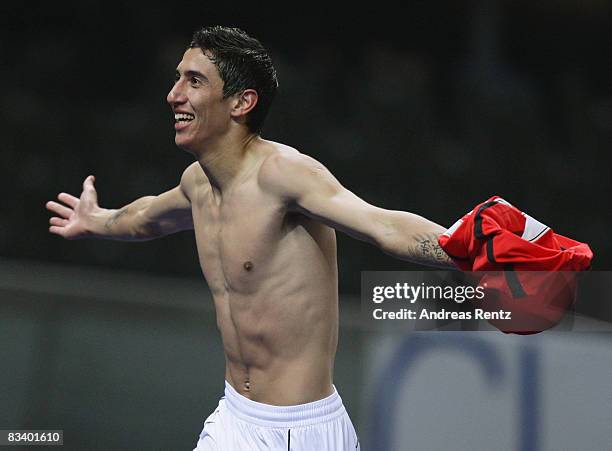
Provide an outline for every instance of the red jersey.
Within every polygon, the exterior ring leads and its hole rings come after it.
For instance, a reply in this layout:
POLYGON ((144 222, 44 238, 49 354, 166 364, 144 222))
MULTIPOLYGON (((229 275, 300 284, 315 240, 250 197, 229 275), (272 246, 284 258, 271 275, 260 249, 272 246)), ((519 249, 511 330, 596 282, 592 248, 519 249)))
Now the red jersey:
POLYGON ((503 309, 511 312, 512 319, 490 320, 490 322, 504 332, 524 333, 535 333, 556 325, 574 301, 576 288, 575 272, 589 269, 594 255, 588 245, 555 233, 552 229, 526 214, 498 196, 493 196, 470 211, 437 239, 441 247, 462 271, 488 271, 479 279, 479 285, 485 288, 487 295, 481 302, 484 309, 488 311, 503 309))

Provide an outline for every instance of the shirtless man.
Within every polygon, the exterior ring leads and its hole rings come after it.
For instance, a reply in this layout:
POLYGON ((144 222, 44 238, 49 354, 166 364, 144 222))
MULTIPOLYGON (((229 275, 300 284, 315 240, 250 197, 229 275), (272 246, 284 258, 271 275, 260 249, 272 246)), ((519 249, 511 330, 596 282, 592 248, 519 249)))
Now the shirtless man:
POLYGON ((122 240, 147 240, 189 229, 194 229, 201 267, 213 297, 226 359, 226 390, 219 406, 206 422, 197 445, 197 450, 353 450, 359 447, 355 432, 332 382, 333 365, 337 344, 339 320, 335 229, 375 245, 394 257, 432 265, 453 266, 437 243, 437 236, 446 229, 412 213, 385 210, 368 204, 342 186, 322 164, 288 146, 265 140, 259 134, 277 86, 276 73, 262 44, 236 28, 210 27, 197 31, 176 70, 176 80, 167 98, 175 116, 175 143, 198 160, 185 169, 177 187, 157 196, 143 197, 118 210, 99 208, 92 175, 85 179, 80 199, 63 192, 46 207, 57 215, 50 219, 50 232, 68 239, 89 237, 122 240))

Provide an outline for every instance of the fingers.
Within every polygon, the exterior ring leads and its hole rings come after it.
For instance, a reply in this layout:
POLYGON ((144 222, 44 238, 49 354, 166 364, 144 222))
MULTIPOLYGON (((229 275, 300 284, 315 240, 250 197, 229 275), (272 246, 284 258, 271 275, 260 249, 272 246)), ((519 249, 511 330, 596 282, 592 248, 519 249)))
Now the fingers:
POLYGON ((92 174, 85 179, 83 183, 83 192, 80 199, 87 201, 85 202, 89 205, 97 205, 98 200, 97 199, 97 193, 94 186, 95 177, 92 174))
POLYGON ((69 221, 67 220, 56 217, 52 217, 49 221, 50 225, 49 230, 50 233, 60 236, 67 239, 71 239, 68 233, 67 225, 69 221))
POLYGON ((89 175, 84 181, 83 184, 83 188, 84 190, 89 189, 95 189, 94 186, 95 178, 93 175, 89 175))
POLYGON ((69 194, 65 193, 61 193, 58 195, 58 199, 68 205, 74 209, 78 204, 79 199, 69 194))
POLYGON ((54 226, 63 227, 65 227, 69 222, 68 220, 56 217, 51 217, 49 221, 50 224, 54 226))
POLYGON ((65 229, 62 227, 54 226, 50 226, 49 228, 49 232, 60 236, 64 236, 63 235, 65 229))
POLYGON ((46 203, 46 208, 51 211, 66 219, 68 219, 72 214, 73 212, 74 211, 58 203, 53 201, 50 201, 46 203))

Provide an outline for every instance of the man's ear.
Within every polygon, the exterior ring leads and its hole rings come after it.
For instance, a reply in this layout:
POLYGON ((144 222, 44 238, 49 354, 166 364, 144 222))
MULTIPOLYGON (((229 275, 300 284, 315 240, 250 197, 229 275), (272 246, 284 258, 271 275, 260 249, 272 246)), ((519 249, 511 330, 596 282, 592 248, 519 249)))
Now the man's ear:
POLYGON ((256 90, 252 89, 246 89, 241 93, 237 95, 235 100, 234 105, 231 111, 231 116, 236 119, 243 118, 255 107, 258 101, 258 94, 256 90))

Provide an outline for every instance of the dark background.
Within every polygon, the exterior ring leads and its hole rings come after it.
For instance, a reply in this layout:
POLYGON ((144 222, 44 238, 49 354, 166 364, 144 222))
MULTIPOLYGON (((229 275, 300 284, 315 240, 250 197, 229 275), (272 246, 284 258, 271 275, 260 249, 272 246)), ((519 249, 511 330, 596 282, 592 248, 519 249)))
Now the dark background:
MULTIPOLYGON (((2 140, 0 160, 4 173, 0 220, 0 256, 200 277, 192 232, 149 243, 67 242, 47 233, 48 216, 43 204, 62 190, 78 195, 85 175, 95 173, 101 206, 116 208, 143 195, 160 193, 175 186, 192 157, 174 146, 171 112, 165 101, 178 62, 196 27, 218 24, 240 27, 261 40, 269 50, 279 73, 280 89, 262 136, 283 142, 319 159, 352 191, 377 206, 416 212, 447 227, 478 203, 497 193, 561 234, 589 243, 595 252, 594 269, 611 269, 611 247, 606 235, 610 220, 610 138, 612 129, 611 12, 609 1, 422 1, 394 7, 384 6, 335 10, 307 3, 287 4, 279 8, 199 2, 159 5, 141 1, 118 3, 78 1, 18 4, 6 1, 0 8, 0 51, 2 55, 0 128, 2 140)), ((343 293, 358 293, 361 270, 407 269, 412 265, 388 257, 370 245, 339 236, 340 287, 343 293)))
MULTIPOLYGON (((78 195, 85 176, 94 173, 102 207, 117 208, 140 196, 159 193, 175 186, 192 157, 174 146, 173 116, 165 100, 176 66, 196 27, 216 24, 239 26, 260 39, 270 51, 279 75, 280 89, 263 137, 291 145, 323 162, 347 187, 366 200, 381 207, 411 211, 448 226, 478 203, 497 193, 562 234, 589 243, 595 252, 594 269, 612 270, 609 151, 612 128, 612 8, 607 0, 426 1, 344 7, 291 2, 274 7, 234 2, 111 2, 72 0, 61 2, 3 2, 0 6, 0 164, 2 168, 0 216, 0 428, 65 429, 65 450, 192 449, 204 420, 217 405, 222 389, 224 358, 210 299, 198 265, 192 232, 145 243, 98 241, 68 242, 47 232, 49 214, 43 205, 63 190, 78 195)), ((384 335, 367 332, 358 320, 361 270, 404 270, 416 267, 387 256, 374 247, 338 234, 342 322, 334 378, 364 446, 394 437, 419 449, 432 449, 431 440, 460 449, 605 449, 609 442, 610 334, 554 333, 523 337, 498 333, 384 335), (399 373, 387 369, 398 358, 419 370, 399 373), (397 411, 381 400, 379 387, 399 399, 397 411), (482 368, 502 364, 502 371, 483 378, 482 368), (385 428, 374 430, 375 418, 394 417, 385 428), (417 349, 428 349, 425 359, 414 357, 417 349), (488 351, 474 361, 474 348, 488 351)), ((610 302, 602 302, 592 315, 611 319, 610 302)))

